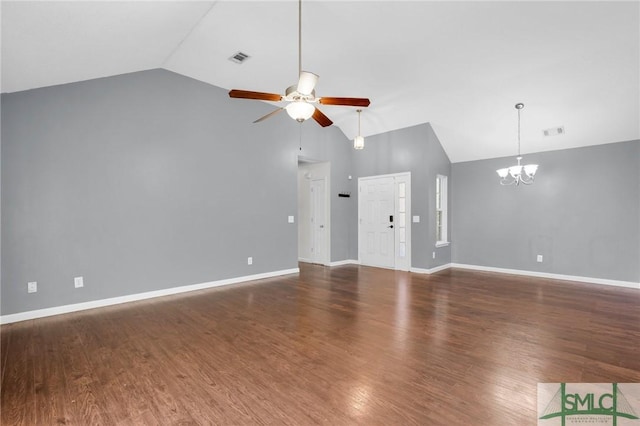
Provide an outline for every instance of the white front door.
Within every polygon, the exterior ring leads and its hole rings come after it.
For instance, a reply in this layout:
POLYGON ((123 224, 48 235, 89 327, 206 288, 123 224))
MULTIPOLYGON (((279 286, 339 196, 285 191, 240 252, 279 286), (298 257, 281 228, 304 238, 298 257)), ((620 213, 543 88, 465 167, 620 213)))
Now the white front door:
POLYGON ((358 234, 359 260, 361 264, 365 265, 404 270, 410 270, 411 263, 410 240, 411 231, 410 218, 411 193, 410 188, 410 173, 359 178, 358 206, 359 224, 358 234))
POLYGON ((361 264, 390 268, 395 268, 395 233, 393 228, 394 224, 394 177, 381 177, 377 178, 361 179, 359 187, 359 255, 361 264))
POLYGON ((311 231, 311 261, 314 263, 328 264, 326 244, 327 240, 326 235, 326 182, 324 178, 322 179, 316 179, 311 181, 311 231))

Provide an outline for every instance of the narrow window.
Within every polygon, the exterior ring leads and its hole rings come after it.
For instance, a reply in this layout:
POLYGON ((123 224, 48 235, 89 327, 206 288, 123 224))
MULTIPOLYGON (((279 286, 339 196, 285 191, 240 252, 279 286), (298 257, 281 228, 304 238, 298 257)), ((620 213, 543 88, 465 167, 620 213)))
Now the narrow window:
POLYGON ((447 177, 442 175, 437 175, 436 178, 436 246, 447 245, 448 243, 447 216, 448 201, 447 192, 447 177))

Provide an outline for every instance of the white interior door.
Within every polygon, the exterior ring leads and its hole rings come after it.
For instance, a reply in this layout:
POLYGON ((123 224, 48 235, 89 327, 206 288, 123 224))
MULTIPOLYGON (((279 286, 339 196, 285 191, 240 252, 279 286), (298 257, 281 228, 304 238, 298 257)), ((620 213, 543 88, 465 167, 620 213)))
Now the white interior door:
POLYGON ((391 175, 368 177, 359 179, 358 205, 359 225, 358 231, 359 257, 360 263, 365 265, 410 271, 411 263, 411 189, 410 185, 411 179, 410 172, 391 175))
POLYGON ((327 254, 328 252, 326 246, 327 241, 326 234, 327 230, 326 221, 327 216, 326 211, 326 180, 324 179, 316 179, 312 180, 310 189, 311 193, 311 227, 312 231, 311 240, 311 261, 315 263, 328 263, 327 254))
POLYGON ((395 268, 394 198, 394 177, 379 177, 377 178, 361 178, 359 185, 359 258, 361 264, 390 268, 395 268))

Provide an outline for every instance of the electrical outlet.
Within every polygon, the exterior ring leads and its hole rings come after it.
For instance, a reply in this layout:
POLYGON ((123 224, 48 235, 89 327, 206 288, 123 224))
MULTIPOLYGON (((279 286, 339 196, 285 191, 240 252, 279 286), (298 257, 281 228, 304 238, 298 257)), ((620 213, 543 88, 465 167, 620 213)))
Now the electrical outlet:
POLYGON ((252 257, 248 257, 247 259, 247 263, 248 265, 252 265, 253 263, 253 259, 252 257))
POLYGON ((537 259, 536 259, 538 263, 542 263, 543 261, 543 255, 537 255, 537 259))
POLYGON ((432 258, 435 259, 436 257, 436 252, 434 252, 436 251, 432 252, 432 258))
POLYGON ((75 277, 74 280, 74 284, 75 288, 80 288, 84 286, 83 283, 83 277, 79 276, 81 277, 75 277))
POLYGON ((290 215, 289 217, 288 215, 288 223, 294 223, 294 216, 290 215))
POLYGON ((33 293, 37 292, 37 282, 28 282, 28 284, 27 289, 28 293, 33 293))

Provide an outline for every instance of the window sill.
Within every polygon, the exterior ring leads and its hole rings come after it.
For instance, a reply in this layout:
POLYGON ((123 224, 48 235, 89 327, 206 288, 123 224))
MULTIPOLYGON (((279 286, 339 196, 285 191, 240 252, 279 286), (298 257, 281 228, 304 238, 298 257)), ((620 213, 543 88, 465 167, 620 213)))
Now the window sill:
POLYGON ((435 247, 445 247, 450 245, 450 242, 446 241, 438 241, 437 243, 436 241, 435 247))

